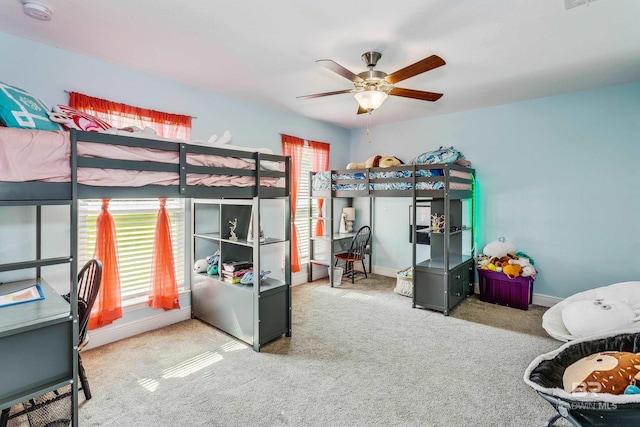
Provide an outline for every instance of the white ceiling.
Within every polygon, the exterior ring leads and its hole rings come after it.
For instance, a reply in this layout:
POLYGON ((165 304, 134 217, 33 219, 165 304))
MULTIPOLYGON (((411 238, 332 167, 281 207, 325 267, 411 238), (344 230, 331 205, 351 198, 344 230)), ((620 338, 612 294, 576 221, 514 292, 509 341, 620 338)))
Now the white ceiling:
POLYGON ((316 59, 332 59, 355 73, 367 70, 359 56, 372 49, 383 53, 376 69, 390 73, 433 54, 441 56, 448 64, 397 84, 402 87, 445 94, 435 103, 391 96, 371 117, 377 125, 640 80, 640 0, 599 0, 567 10, 564 0, 365 0, 265 0, 241 1, 197 0, 39 0, 53 11, 49 22, 36 21, 23 13, 21 0, 1 0, 0 31, 152 73, 217 92, 293 112, 348 128, 365 127, 366 115, 356 115, 357 105, 351 93, 298 101, 297 96, 352 88, 352 82, 315 63, 316 59))

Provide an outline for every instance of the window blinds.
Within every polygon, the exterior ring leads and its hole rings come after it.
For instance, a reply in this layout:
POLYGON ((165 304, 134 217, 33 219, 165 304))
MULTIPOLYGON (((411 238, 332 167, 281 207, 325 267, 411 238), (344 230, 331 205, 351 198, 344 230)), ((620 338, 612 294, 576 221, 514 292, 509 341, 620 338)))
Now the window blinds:
MULTIPOLYGON (((116 225, 118 257, 121 286, 121 296, 123 301, 147 296, 150 288, 153 249, 157 216, 159 205, 158 199, 112 199, 108 207, 116 225)), ((100 198, 90 200, 80 200, 78 206, 78 265, 82 265, 93 256, 96 236, 96 219, 100 212, 102 204, 100 198)), ((177 281, 179 290, 184 289, 184 264, 185 216, 184 199, 167 199, 166 208, 170 216, 172 241, 177 281)))

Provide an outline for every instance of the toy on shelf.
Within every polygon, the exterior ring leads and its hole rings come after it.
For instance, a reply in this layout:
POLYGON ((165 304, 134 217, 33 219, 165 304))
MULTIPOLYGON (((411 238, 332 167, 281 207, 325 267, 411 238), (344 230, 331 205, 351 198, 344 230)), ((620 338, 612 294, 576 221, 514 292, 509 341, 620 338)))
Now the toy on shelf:
POLYGON ((210 255, 205 258, 196 260, 193 267, 193 272, 198 273, 205 273, 212 275, 218 274, 219 270, 220 250, 218 249, 214 254, 210 255))
POLYGON ((434 233, 440 233, 444 232, 445 228, 445 216, 442 214, 432 214, 431 217, 431 232, 434 233))

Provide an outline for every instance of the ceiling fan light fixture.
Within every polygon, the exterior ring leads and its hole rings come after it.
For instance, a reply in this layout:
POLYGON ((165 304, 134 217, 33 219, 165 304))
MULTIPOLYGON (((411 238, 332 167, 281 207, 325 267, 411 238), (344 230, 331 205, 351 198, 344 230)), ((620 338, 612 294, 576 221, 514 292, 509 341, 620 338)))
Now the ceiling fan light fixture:
POLYGON ((380 107, 387 98, 388 94, 386 92, 373 88, 363 90, 361 91, 355 92, 354 96, 359 105, 364 109, 368 111, 372 111, 380 107))

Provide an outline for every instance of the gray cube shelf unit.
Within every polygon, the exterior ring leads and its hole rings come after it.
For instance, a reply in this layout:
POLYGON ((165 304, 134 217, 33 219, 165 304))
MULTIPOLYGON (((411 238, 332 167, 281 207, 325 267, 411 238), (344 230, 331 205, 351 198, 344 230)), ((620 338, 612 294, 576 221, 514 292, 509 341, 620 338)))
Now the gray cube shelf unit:
MULTIPOLYGON (((337 170, 329 171, 330 176, 315 181, 312 173, 311 196, 317 198, 328 198, 331 208, 334 198, 352 198, 405 197, 411 200, 411 218, 417 218, 417 207, 428 207, 431 214, 442 216, 445 226, 441 232, 430 232, 430 256, 418 260, 422 252, 417 250, 417 228, 415 220, 411 228, 413 283, 413 307, 421 307, 440 311, 447 315, 451 309, 472 293, 473 263, 474 169, 453 164, 433 164, 429 165, 405 165, 388 168, 337 170)), ((334 245, 332 240, 331 260, 334 245)), ((374 236, 377 231, 372 227, 374 236)))
MULTIPOLYGON (((70 385, 71 389, 71 426, 78 426, 78 353, 77 275, 78 271, 77 203, 79 199, 102 198, 154 198, 243 199, 242 203, 259 208, 263 199, 279 199, 285 211, 289 212, 290 159, 283 156, 168 141, 79 131, 61 132, 23 130, 0 127, 0 153, 13 163, 20 165, 22 152, 8 151, 7 145, 26 146, 36 141, 40 144, 68 144, 69 150, 60 150, 62 158, 42 158, 43 169, 50 170, 50 165, 63 165, 56 178, 65 182, 41 182, 34 178, 26 180, 21 175, 0 182, 0 210, 30 205, 35 211, 35 253, 27 259, 18 262, 0 259, 0 273, 23 274, 25 279, 0 284, 0 293, 4 294, 39 281, 46 296, 43 300, 0 308, 0 348, 12 348, 11 352, 0 352, 3 379, 0 383, 0 411, 27 400, 70 385), (69 251, 52 258, 42 258, 41 253, 42 241, 48 237, 42 233, 42 223, 48 221, 47 208, 50 204, 69 206, 70 241, 69 251), (51 287, 42 276, 41 268, 69 263, 70 284, 53 283, 51 287), (107 149, 118 152, 100 157, 78 154, 78 148, 99 147, 101 152, 107 149), (109 175, 108 180, 90 185, 83 179, 94 171, 100 176, 109 175), (126 177, 131 175, 153 177, 134 187, 126 177), (68 304, 54 289, 70 292, 71 300, 68 304), (127 160, 127 153, 136 152, 139 157, 127 160), (228 186, 230 176, 239 185, 228 186), (200 184, 202 176, 210 180, 205 184, 200 184), (163 183, 155 181, 159 173, 163 183), (279 165, 264 168, 267 163, 279 165), (167 186, 167 176, 171 181, 167 186)), ((268 309, 278 310, 280 318, 285 317, 286 328, 281 328, 282 335, 291 335, 290 305, 290 272, 288 268, 283 272, 279 292, 282 296, 278 307, 268 309)), ((280 245, 286 257, 290 253, 289 235, 284 232, 280 245)), ((290 216, 285 214, 283 229, 288 231, 290 216)))
POLYGON ((195 271, 192 275, 192 311, 194 316, 251 345, 256 352, 262 345, 284 335, 291 336, 291 320, 290 213, 289 196, 279 198, 239 200, 228 199, 210 200, 192 199, 194 262, 220 251, 219 269, 224 268, 225 264, 251 262, 253 270, 253 281, 248 284, 226 282, 222 273, 210 274, 195 271), (232 239, 229 225, 229 221, 237 221, 236 240, 232 239), (253 239, 248 239, 251 214, 256 234, 253 239), (260 271, 269 271, 263 282, 259 282, 260 271), (263 224, 264 242, 260 238, 258 224, 263 224))
POLYGON ((444 227, 438 231, 431 227, 430 240, 430 257, 426 259, 419 259, 416 246, 417 236, 415 226, 413 228, 413 307, 418 306, 443 312, 446 315, 466 297, 473 293, 474 262, 473 233, 473 207, 472 190, 450 190, 441 198, 433 198, 415 197, 413 207, 413 217, 416 217, 416 206, 430 206, 431 215, 438 215, 443 219, 444 227))

